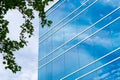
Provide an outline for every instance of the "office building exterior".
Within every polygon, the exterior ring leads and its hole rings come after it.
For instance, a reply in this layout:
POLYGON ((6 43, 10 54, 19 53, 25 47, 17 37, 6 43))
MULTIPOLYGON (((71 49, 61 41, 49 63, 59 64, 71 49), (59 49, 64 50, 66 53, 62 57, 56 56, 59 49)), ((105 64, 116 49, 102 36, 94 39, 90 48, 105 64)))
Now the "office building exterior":
POLYGON ((53 21, 53 24, 49 27, 41 28, 40 26, 40 31, 39 36, 40 34, 39 43, 39 54, 38 75, 38 80, 120 80, 120 1, 118 0, 59 0, 56 4, 47 11, 47 18, 53 21))

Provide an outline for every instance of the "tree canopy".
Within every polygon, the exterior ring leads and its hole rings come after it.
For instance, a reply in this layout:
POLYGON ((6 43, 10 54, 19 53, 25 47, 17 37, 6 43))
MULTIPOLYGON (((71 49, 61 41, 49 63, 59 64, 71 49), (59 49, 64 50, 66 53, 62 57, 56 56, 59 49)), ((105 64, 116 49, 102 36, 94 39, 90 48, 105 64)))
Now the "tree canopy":
MULTIPOLYGON (((51 26, 49 25, 53 22, 49 20, 46 17, 45 7, 50 1, 54 1, 52 0, 0 0, 0 53, 3 57, 3 64, 5 65, 5 69, 9 69, 10 70, 14 73, 15 73, 21 70, 21 66, 18 65, 15 61, 15 59, 14 52, 22 48, 27 45, 28 41, 27 42, 26 38, 30 38, 33 35, 34 27, 31 21, 32 20, 36 17, 34 17, 34 13, 33 9, 34 10, 39 12, 38 16, 40 17, 41 21, 41 26, 44 27, 46 25, 51 26), (5 13, 6 15, 9 10, 14 10, 14 9, 18 10, 22 15, 24 20, 26 21, 24 23, 20 25, 21 31, 19 37, 19 41, 13 40, 11 40, 8 36, 7 38, 7 34, 9 34, 9 30, 8 27, 9 21, 4 19, 5 13), (27 36, 25 35, 27 32, 27 36)), ((15 24, 14 26, 16 26, 15 24)))

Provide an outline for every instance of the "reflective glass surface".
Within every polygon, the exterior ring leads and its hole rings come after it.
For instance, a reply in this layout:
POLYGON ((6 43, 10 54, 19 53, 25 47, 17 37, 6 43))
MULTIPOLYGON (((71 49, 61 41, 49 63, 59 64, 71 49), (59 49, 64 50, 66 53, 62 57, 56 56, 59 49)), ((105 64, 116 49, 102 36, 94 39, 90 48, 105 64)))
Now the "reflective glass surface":
POLYGON ((40 27, 40 31, 39 36, 40 34, 39 43, 39 57, 38 80, 120 80, 120 49, 120 1, 118 0, 65 0, 61 0, 47 12, 47 18, 53 21, 53 23, 50 28, 46 26, 43 28, 40 27), (54 11, 50 14, 48 14, 52 11, 54 11), (56 6, 61 5, 58 7, 56 6))

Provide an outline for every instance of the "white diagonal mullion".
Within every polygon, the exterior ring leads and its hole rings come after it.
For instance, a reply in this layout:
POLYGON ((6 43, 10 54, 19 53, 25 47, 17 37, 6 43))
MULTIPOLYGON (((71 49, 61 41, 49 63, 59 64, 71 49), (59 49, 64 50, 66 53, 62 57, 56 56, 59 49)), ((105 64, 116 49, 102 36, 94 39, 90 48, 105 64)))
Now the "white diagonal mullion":
POLYGON ((120 56, 112 60, 105 64, 104 64, 101 66, 95 69, 94 69, 91 71, 75 79, 75 80, 79 80, 84 77, 100 69, 116 61, 120 59, 120 56))
POLYGON ((45 33, 41 36, 40 36, 39 40, 40 39, 52 30, 60 24, 67 18, 70 16, 79 9, 86 4, 89 0, 88 0, 85 2, 77 8, 74 10, 69 14, 61 20, 50 29, 45 33))
POLYGON ((93 64, 97 62, 110 55, 119 50, 120 50, 120 47, 119 47, 115 49, 101 57, 95 60, 84 66, 73 72, 60 79, 61 80, 63 80, 72 75, 84 69, 93 64))
POLYGON ((85 29, 81 32, 79 33, 75 36, 61 45, 49 53, 45 56, 40 59, 39 61, 40 61, 54 53, 54 52, 58 50, 65 45, 71 41, 85 32, 92 28, 97 24, 109 16, 114 13, 118 10, 120 9, 120 7, 117 8, 105 16, 99 20, 97 21, 93 24, 85 29))
MULTIPOLYGON (((45 16, 48 16, 52 13, 63 4, 66 0, 64 0, 52 10, 45 16)), ((61 0, 57 1, 59 2, 61 0)))
POLYGON ((83 42, 94 35, 99 32, 113 23, 120 19, 120 17, 119 17, 115 19, 106 25, 96 31, 92 34, 84 38, 84 39, 80 41, 76 44, 66 50, 62 53, 51 60, 40 66, 39 69, 43 68, 45 66, 50 63, 56 59, 60 57, 69 51, 83 42))
POLYGON ((84 9, 79 13, 69 20, 64 24, 63 25, 63 26, 59 28, 48 36, 40 41, 40 43, 41 43, 49 38, 54 34, 66 26, 66 25, 77 17, 85 11, 94 5, 98 0, 95 0, 94 2, 89 5, 89 6, 84 9))

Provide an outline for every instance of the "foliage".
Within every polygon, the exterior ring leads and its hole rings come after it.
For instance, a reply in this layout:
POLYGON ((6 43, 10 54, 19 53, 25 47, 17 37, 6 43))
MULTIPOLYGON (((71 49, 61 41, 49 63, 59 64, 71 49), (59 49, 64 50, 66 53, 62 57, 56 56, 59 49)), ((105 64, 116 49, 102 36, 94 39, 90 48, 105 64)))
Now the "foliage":
POLYGON ((15 59, 14 52, 22 48, 27 45, 28 42, 27 42, 26 38, 30 38, 33 35, 34 27, 31 21, 32 19, 33 21, 34 17, 33 10, 40 12, 39 13, 38 17, 39 16, 41 20, 41 24, 43 28, 46 25, 50 26, 50 25, 52 22, 46 18, 46 14, 44 9, 47 4, 48 6, 48 2, 52 1, 54 0, 0 0, 0 53, 2 54, 3 58, 3 64, 5 65, 5 69, 10 69, 13 73, 17 73, 16 72, 21 70, 21 68, 15 61, 15 59), (4 19, 5 13, 6 15, 9 10, 13 10, 16 9, 23 15, 23 19, 25 19, 25 22, 20 26, 21 30, 19 37, 19 41, 11 40, 8 36, 7 38, 7 34, 9 34, 9 30, 8 27, 9 21, 8 21, 4 19), (29 35, 25 36, 26 32, 29 35))

